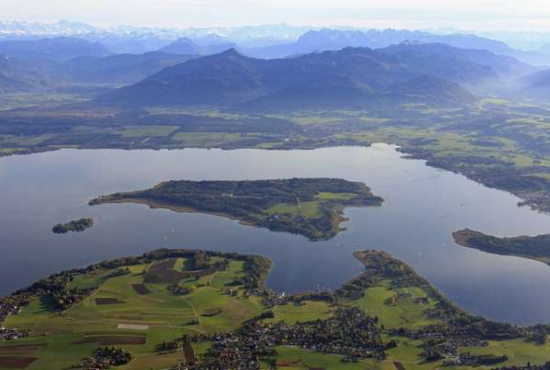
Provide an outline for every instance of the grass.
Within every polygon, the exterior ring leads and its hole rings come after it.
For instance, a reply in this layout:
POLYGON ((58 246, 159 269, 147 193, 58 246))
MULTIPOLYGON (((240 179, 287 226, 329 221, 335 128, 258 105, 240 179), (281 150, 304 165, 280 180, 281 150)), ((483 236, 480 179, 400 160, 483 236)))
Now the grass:
POLYGON ((353 199, 356 195, 349 193, 338 193, 320 192, 316 197, 316 201, 289 203, 285 203, 279 204, 268 209, 266 213, 270 215, 285 214, 300 215, 308 219, 314 219, 322 217, 323 213, 320 208, 322 203, 330 201, 344 201, 353 199))
MULTIPOLYGON (((5 326, 30 329, 33 333, 32 337, 16 341, 18 345, 30 345, 24 348, 8 348, 14 343, 0 343, 0 355, 40 358, 27 368, 38 370, 68 368, 90 354, 99 343, 87 343, 85 339, 102 337, 115 342, 120 339, 145 338, 145 344, 113 344, 131 352, 135 359, 120 370, 166 369, 183 360, 182 353, 158 355, 154 350, 159 343, 180 338, 185 334, 231 331, 239 328, 243 322, 265 311, 259 297, 245 297, 243 287, 233 285, 234 281, 244 275, 244 262, 231 260, 227 269, 198 279, 192 278, 182 281, 179 285, 193 285, 196 290, 185 296, 175 296, 168 293, 166 284, 146 284, 150 294, 139 295, 131 288, 132 284, 143 284, 143 271, 152 267, 148 264, 130 266, 130 275, 109 277, 113 270, 99 271, 77 277, 71 283, 72 287, 99 286, 97 292, 72 308, 61 313, 54 310, 52 301, 46 297, 33 299, 20 315, 10 317, 5 326), (125 303, 99 306, 95 303, 96 298, 115 298, 125 303), (148 326, 147 330, 117 329, 120 323, 135 324, 148 326), (225 295, 224 291, 229 285, 237 291, 237 296, 225 295), (213 316, 203 316, 215 310, 220 312, 213 316)), ((388 358, 383 361, 375 359, 363 360, 356 363, 344 363, 339 355, 325 354, 301 348, 286 346, 276 347, 277 356, 263 359, 262 369, 269 369, 273 366, 286 369, 368 369, 395 370, 394 362, 399 362, 408 370, 429 370, 441 366, 442 362, 426 363, 422 360, 421 342, 402 337, 393 337, 383 334, 384 341, 397 340, 398 346, 387 351, 388 358)), ((426 311, 436 304, 421 287, 393 288, 389 280, 382 280, 367 289, 363 297, 353 300, 340 298, 339 305, 354 305, 379 318, 379 324, 386 329, 404 327, 414 330, 439 321, 426 318, 426 311)), ((550 343, 542 346, 520 340, 490 341, 488 347, 460 348, 461 353, 507 355, 509 359, 504 366, 524 366, 528 361, 532 364, 544 364, 550 356, 550 343)), ((291 324, 329 318, 336 308, 323 301, 306 301, 299 304, 290 303, 272 308, 275 317, 265 321, 291 324)), ((153 265, 182 270, 189 269, 190 261, 180 258, 163 264, 158 262, 153 265)), ((211 342, 193 343, 197 355, 204 354, 212 344, 211 342)), ((220 258, 213 257, 211 263, 217 262, 220 258)))
POLYGON ((284 214, 299 215, 309 219, 318 218, 322 216, 321 210, 319 209, 321 202, 313 201, 314 202, 285 203, 279 204, 268 209, 266 213, 270 215, 284 214))
POLYGON ((200 147, 198 148, 207 147, 219 147, 228 144, 240 142, 244 137, 242 134, 236 133, 208 132, 177 132, 172 136, 172 140, 185 147, 200 147))
MULTIPOLYGON (((29 369, 47 369, 68 368, 90 354, 99 343, 85 343, 85 338, 101 337, 110 338, 129 338, 145 336, 146 344, 114 344, 131 352, 136 359, 122 369, 165 369, 181 361, 181 354, 156 355, 155 348, 158 344, 179 338, 183 335, 201 332, 210 333, 222 330, 235 330, 245 321, 260 313, 264 308, 256 297, 243 297, 243 286, 232 286, 237 292, 237 298, 224 293, 226 286, 245 274, 243 262, 231 261, 226 271, 217 272, 193 282, 197 290, 186 296, 171 295, 166 284, 145 284, 150 294, 138 295, 131 285, 144 283, 144 271, 151 265, 137 265, 129 267, 131 274, 115 277, 109 277, 113 270, 99 271, 77 277, 70 283, 71 287, 99 287, 94 294, 66 311, 58 312, 54 310, 53 302, 47 297, 33 299, 23 312, 8 319, 5 327, 32 330, 33 337, 21 340, 16 344, 47 344, 33 351, 34 355, 39 358, 29 369), (124 303, 108 305, 98 305, 95 299, 114 298, 124 303), (118 329, 118 324, 130 324, 146 326, 147 330, 118 329), (222 308, 222 313, 211 317, 201 316, 207 311, 217 307, 222 308)), ((176 259, 172 268, 182 270, 188 265, 184 259, 176 259)), ((7 343, 0 343, 0 352, 4 355, 3 349, 7 343)), ((20 351, 14 354, 21 356, 26 355, 20 351)))
POLYGON ((173 133, 177 128, 176 126, 145 126, 141 127, 132 127, 124 129, 121 133, 122 136, 126 138, 153 137, 162 137, 167 136, 173 133))
POLYGON ((502 364, 506 366, 525 366, 529 361, 533 365, 542 365, 550 359, 550 342, 543 346, 539 346, 532 343, 525 342, 524 340, 513 340, 509 341, 495 342, 493 341, 489 342, 489 346, 481 348, 466 348, 462 349, 462 352, 470 352, 473 354, 484 354, 507 355, 509 359, 506 363, 502 364))
POLYGON ((317 199, 324 201, 337 200, 350 200, 354 198, 356 194, 348 193, 335 193, 325 192, 321 192, 317 195, 317 199))
POLYGON ((280 306, 276 306, 273 310, 275 317, 267 321, 272 322, 277 322, 282 321, 291 325, 300 322, 304 322, 313 321, 319 319, 328 319, 332 314, 332 309, 328 303, 320 301, 307 301, 302 304, 296 304, 290 303, 280 306))
POLYGON ((289 370, 294 369, 296 370, 301 369, 307 370, 313 368, 336 370, 356 370, 375 369, 379 368, 374 361, 360 361, 357 363, 346 363, 342 362, 342 356, 320 353, 294 347, 284 346, 276 347, 278 354, 276 361, 279 365, 278 368, 287 369, 289 370))
POLYGON ((405 327, 411 329, 416 329, 429 324, 437 323, 437 321, 427 319, 424 314, 427 309, 434 308, 436 303, 431 299, 426 305, 415 302, 415 298, 426 298, 426 294, 420 288, 412 287, 403 289, 393 290, 388 288, 389 284, 387 281, 378 286, 367 289, 363 298, 348 303, 357 306, 361 308, 370 315, 378 317, 382 325, 386 328, 396 328, 405 327), (400 294, 413 295, 410 297, 399 297, 400 294))
POLYGON ((531 173, 533 174, 529 174, 529 176, 533 176, 538 177, 543 179, 548 180, 550 181, 550 173, 531 173))

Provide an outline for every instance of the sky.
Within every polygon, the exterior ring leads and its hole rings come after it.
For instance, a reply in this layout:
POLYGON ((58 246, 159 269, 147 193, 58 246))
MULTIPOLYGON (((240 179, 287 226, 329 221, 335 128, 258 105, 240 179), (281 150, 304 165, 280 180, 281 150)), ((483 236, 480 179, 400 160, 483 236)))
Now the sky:
POLYGON ((128 25, 183 28, 196 27, 233 26, 281 23, 314 26, 346 26, 376 28, 407 28, 411 29, 442 28, 488 30, 537 30, 550 31, 550 0, 359 0, 0 0, 0 19, 45 22, 54 22, 62 19, 89 23, 98 26, 128 25))

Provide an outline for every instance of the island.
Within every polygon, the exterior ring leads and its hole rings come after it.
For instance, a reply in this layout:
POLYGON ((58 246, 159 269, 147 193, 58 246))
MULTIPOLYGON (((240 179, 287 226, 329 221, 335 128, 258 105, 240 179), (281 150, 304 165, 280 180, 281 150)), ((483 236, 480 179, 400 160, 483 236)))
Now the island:
POLYGON ((458 308, 408 265, 384 252, 369 250, 356 252, 355 256, 364 266, 363 272, 336 290, 320 290, 289 295, 272 291, 263 285, 271 267, 271 261, 260 256, 187 249, 159 249, 142 255, 111 260, 54 274, 8 296, 0 298, 0 369, 106 369, 110 368, 159 370, 260 369, 380 369, 399 370, 408 369, 429 370, 438 368, 544 370, 550 348, 546 341, 549 325, 525 327, 493 322, 470 314, 458 308))
POLYGON ((91 200, 90 205, 97 205, 109 203, 139 203, 146 204, 153 208, 164 208, 179 212, 199 212, 222 216, 237 220, 246 225, 268 228, 273 231, 282 231, 302 235, 312 240, 328 240, 344 230, 340 224, 346 220, 343 216, 344 208, 351 207, 380 206, 384 200, 380 197, 375 196, 365 184, 341 179, 322 178, 266 180, 248 181, 167 181, 147 190, 112 194, 91 200))
POLYGON ((52 228, 52 232, 56 234, 65 234, 71 232, 82 232, 94 226, 94 222, 92 218, 82 218, 82 219, 70 221, 70 222, 62 224, 61 223, 56 225, 52 228))
POLYGON ((541 235, 532 237, 526 236, 522 236, 507 238, 501 238, 489 235, 476 231, 468 229, 464 229, 453 233, 453 236, 456 243, 464 247, 471 248, 490 253, 508 256, 513 256, 531 259, 550 264, 550 235, 541 235))

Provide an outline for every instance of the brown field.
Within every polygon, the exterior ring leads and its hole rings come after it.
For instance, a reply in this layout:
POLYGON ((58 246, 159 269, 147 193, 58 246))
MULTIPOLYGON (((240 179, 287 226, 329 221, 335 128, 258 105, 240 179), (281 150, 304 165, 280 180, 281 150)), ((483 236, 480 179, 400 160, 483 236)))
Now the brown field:
POLYGON ((155 284, 175 284, 189 276, 187 274, 173 269, 177 259, 170 259, 165 261, 157 263, 151 266, 146 273, 144 279, 144 283, 155 284))
POLYGON ((116 298, 96 298, 95 301, 97 305, 107 305, 120 304, 125 303, 116 298))
POLYGON ((219 315, 223 310, 220 308, 211 308, 211 309, 204 310, 206 311, 201 315, 207 317, 211 317, 219 315))
POLYGON ((90 336, 73 343, 76 344, 98 343, 101 345, 141 345, 146 344, 146 336, 90 336))
POLYGON ((0 356, 0 367, 3 367, 17 369, 24 369, 30 366, 34 362, 39 359, 33 357, 11 356, 0 356))
POLYGON ((195 354, 193 347, 189 343, 185 343, 183 346, 183 352, 186 360, 186 364, 189 365, 194 365, 196 361, 195 354))
POLYGON ((165 270, 148 271, 144 279, 144 283, 155 284, 175 284, 189 276, 188 274, 170 269, 165 270))
POLYGON ((41 344, 23 345, 16 345, 0 347, 0 353, 5 352, 18 352, 33 353, 42 347, 46 346, 46 342, 41 344))
POLYGON ((279 367, 289 367, 293 364, 292 363, 286 360, 282 360, 278 359, 276 362, 276 366, 279 367))
POLYGON ((139 295, 146 295, 152 292, 143 284, 132 284, 132 286, 135 292, 139 295))
POLYGON ((401 362, 393 362, 393 364, 397 370, 405 370, 405 368, 401 362))
POLYGON ((153 264, 148 270, 148 272, 156 272, 164 270, 172 269, 176 263, 176 259, 168 259, 168 260, 153 264))

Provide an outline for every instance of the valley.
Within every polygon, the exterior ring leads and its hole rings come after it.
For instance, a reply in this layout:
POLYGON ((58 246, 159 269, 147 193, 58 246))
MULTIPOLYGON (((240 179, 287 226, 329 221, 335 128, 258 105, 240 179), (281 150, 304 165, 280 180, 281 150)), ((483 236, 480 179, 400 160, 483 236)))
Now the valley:
POLYGON ((544 294, 550 282, 550 103, 550 50, 539 38, 537 51, 517 48, 502 41, 475 34, 446 31, 301 27, 284 24, 262 26, 174 29, 125 26, 102 29, 79 23, 36 24, 0 21, 0 238, 0 369, 242 370, 295 369, 429 370, 436 369, 547 370, 550 366, 550 296, 544 294))

